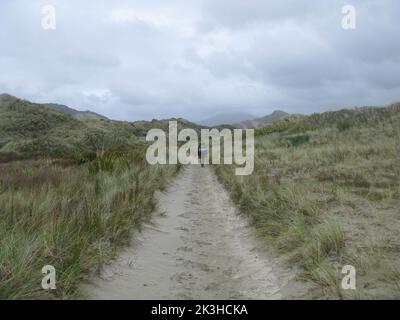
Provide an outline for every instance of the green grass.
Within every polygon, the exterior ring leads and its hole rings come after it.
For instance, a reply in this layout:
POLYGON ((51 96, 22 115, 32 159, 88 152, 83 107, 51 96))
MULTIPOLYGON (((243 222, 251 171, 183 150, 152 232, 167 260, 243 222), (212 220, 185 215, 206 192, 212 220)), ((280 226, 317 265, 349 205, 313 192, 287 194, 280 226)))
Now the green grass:
POLYGON ((134 135, 135 129, 132 124, 125 122, 113 121, 106 119, 97 119, 79 120, 68 114, 49 108, 44 105, 36 104, 7 95, 0 95, 0 162, 5 162, 16 160, 38 158, 65 158, 75 155, 78 159, 80 154, 86 155, 90 152, 98 155, 108 148, 116 145, 135 146, 139 139, 134 135))
MULTIPOLYGON (((118 248, 127 243, 134 228, 139 228, 155 208, 154 192, 163 188, 180 166, 150 167, 145 160, 146 144, 142 136, 151 128, 167 128, 168 121, 156 121, 131 123, 93 117, 75 117, 67 110, 29 102, 7 95, 0 95, 0 299, 39 299, 54 298, 67 299, 79 297, 79 282, 97 270, 106 262, 113 258, 118 248), (57 272, 57 291, 47 292, 41 288, 41 268, 46 265, 53 265, 57 272)), ((180 119, 179 126, 198 128, 190 122, 180 119)))
POLYGON ((400 104, 380 109, 369 108, 318 114, 307 117, 290 117, 264 128, 256 129, 255 170, 251 176, 243 177, 235 176, 232 166, 221 165, 215 168, 219 178, 231 192, 232 198, 248 216, 262 242, 268 247, 272 247, 292 264, 299 267, 298 279, 314 284, 314 288, 310 293, 311 297, 356 298, 399 298, 400 238, 398 232, 400 225, 398 215, 400 208, 400 104), (341 268, 349 263, 357 269, 357 291, 346 291, 341 289, 341 268))
POLYGON ((154 192, 164 186, 177 170, 177 166, 149 167, 143 159, 142 150, 121 155, 109 155, 82 166, 63 166, 48 162, 38 161, 16 162, 0 165, 0 299, 69 299, 79 297, 79 284, 113 257, 119 247, 128 243, 133 229, 139 228, 143 222, 149 219, 150 214, 155 208, 154 192), (44 265, 54 265, 57 273, 57 290, 49 291, 41 289, 41 270, 44 265))
POLYGON ((174 119, 128 122, 105 119, 90 113, 73 114, 64 106, 55 109, 43 104, 35 104, 3 93, 0 97, 0 163, 16 160, 51 158, 60 158, 65 160, 69 158, 70 162, 79 163, 87 162, 102 154, 107 150, 116 146, 135 147, 146 135, 150 129, 156 128, 168 131, 170 120, 177 121, 179 129, 192 128, 198 131, 202 127, 184 119, 174 119))

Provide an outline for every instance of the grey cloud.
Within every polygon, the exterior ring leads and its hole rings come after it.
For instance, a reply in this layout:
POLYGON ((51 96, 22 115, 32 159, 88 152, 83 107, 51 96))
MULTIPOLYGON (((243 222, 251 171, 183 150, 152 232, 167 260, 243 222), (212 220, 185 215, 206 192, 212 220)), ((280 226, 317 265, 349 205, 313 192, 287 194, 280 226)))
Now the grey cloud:
POLYGON ((22 0, 2 0, 0 4, 0 37, 2 45, 0 53, 0 90, 39 102, 55 102, 68 104, 79 109, 91 109, 113 118, 130 120, 177 116, 200 120, 216 113, 247 110, 251 113, 263 115, 279 107, 291 112, 312 112, 334 108, 368 104, 386 104, 400 99, 400 43, 397 39, 400 29, 398 15, 400 4, 397 0, 353 0, 357 13, 357 30, 344 32, 340 24, 342 16, 341 9, 348 2, 339 0, 319 1, 297 0, 266 1, 262 0, 200 0, 188 1, 170 0, 100 1, 22 0), (45 4, 54 4, 57 10, 57 30, 46 32, 40 28, 41 8, 45 4))

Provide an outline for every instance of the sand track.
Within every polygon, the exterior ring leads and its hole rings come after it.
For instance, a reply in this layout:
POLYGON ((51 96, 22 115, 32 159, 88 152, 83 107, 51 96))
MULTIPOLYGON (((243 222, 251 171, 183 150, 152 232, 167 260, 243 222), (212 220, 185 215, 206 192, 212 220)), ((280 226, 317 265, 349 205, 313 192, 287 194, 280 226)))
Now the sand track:
POLYGON ((213 171, 208 167, 203 168, 194 165, 184 169, 164 193, 158 194, 160 214, 155 216, 151 225, 147 225, 141 234, 135 233, 131 246, 123 250, 116 261, 105 267, 100 277, 96 278, 82 290, 92 299, 277 299, 284 298, 281 290, 284 285, 282 273, 274 259, 259 254, 252 235, 253 231, 246 223, 245 219, 236 213, 227 193, 218 181, 213 171))

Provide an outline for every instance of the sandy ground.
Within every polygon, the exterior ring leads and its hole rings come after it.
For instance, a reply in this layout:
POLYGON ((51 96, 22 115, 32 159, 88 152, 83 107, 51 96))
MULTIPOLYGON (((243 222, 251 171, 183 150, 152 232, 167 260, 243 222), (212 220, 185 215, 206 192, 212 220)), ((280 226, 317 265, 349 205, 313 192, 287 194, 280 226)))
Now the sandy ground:
POLYGON ((155 215, 152 225, 147 225, 139 235, 136 231, 131 246, 123 250, 117 260, 105 267, 101 275, 84 287, 83 292, 89 299, 279 299, 286 298, 286 288, 291 271, 283 270, 277 259, 260 254, 253 236, 253 232, 244 219, 236 213, 227 193, 223 188, 210 168, 193 165, 184 169, 164 193, 158 194, 159 202, 159 214, 155 215))

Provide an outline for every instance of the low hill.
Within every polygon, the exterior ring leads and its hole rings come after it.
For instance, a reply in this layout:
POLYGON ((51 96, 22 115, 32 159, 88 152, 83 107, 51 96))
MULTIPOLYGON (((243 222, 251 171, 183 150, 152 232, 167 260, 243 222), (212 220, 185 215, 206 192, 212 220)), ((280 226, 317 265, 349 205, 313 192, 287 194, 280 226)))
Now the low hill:
POLYGON ((273 124, 255 130, 254 172, 246 178, 235 175, 235 166, 221 165, 216 168, 219 178, 231 192, 232 198, 254 227, 262 245, 269 250, 274 248, 296 272, 296 278, 306 282, 310 299, 396 299, 400 296, 400 239, 399 235, 400 225, 399 215, 400 211, 400 102, 386 107, 368 107, 315 114, 308 116, 289 116, 273 124), (341 284, 343 277, 340 270, 348 263, 357 271, 357 290, 344 290, 341 284))
POLYGON ((107 120, 108 118, 104 116, 88 110, 84 111, 79 111, 64 105, 52 103, 47 103, 49 104, 45 104, 46 107, 71 115, 77 119, 80 120, 91 120, 96 119, 101 120, 99 119, 107 120))
POLYGON ((397 117, 400 115, 400 103, 395 103, 385 107, 365 107, 350 109, 344 109, 336 111, 327 112, 321 113, 315 113, 308 117, 303 120, 305 124, 306 123, 311 125, 322 126, 329 124, 347 123, 350 125, 375 125, 382 121, 389 119, 394 116, 397 117))
POLYGON ((88 157, 93 157, 107 149, 121 147, 131 147, 143 142, 148 130, 158 128, 168 132, 169 122, 173 120, 178 121, 178 129, 191 128, 199 131, 202 127, 184 119, 171 119, 133 122, 113 121, 89 111, 81 112, 63 105, 51 104, 39 104, 20 99, 4 93, 0 97, 0 162, 18 159, 26 159, 40 157, 73 158, 79 161, 84 161, 88 157))
POLYGON ((256 135, 262 135, 277 132, 281 132, 296 133, 315 130, 328 127, 334 127, 343 130, 353 127, 372 126, 376 126, 385 121, 398 121, 400 118, 400 103, 395 103, 385 107, 365 107, 350 109, 345 109, 334 111, 319 113, 315 113, 309 116, 295 115, 288 116, 270 125, 265 126, 256 130, 256 135))
POLYGON ((137 139, 132 124, 125 122, 113 121, 106 119, 90 119, 80 120, 66 112, 40 104, 32 103, 3 93, 0 97, 0 161, 38 157, 67 157, 86 152, 96 152, 107 147, 121 144, 128 145, 133 145, 137 139))
POLYGON ((282 119, 288 116, 289 114, 283 111, 277 110, 271 114, 266 116, 244 121, 237 123, 234 124, 235 127, 243 129, 259 128, 273 123, 282 119))
POLYGON ((222 114, 219 114, 209 118, 197 122, 201 125, 211 127, 211 126, 226 125, 232 125, 239 122, 254 118, 254 116, 250 114, 246 113, 226 113, 222 114))

